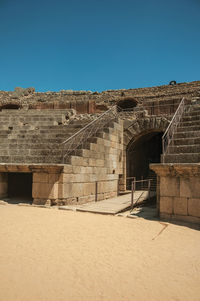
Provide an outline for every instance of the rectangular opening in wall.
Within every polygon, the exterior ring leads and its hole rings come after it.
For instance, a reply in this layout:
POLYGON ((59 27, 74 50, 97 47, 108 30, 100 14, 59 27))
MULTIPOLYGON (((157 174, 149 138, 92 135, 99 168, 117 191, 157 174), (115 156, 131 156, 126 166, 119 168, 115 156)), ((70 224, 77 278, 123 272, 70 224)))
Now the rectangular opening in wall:
POLYGON ((32 173, 8 173, 8 198, 11 203, 19 203, 23 202, 27 203, 32 203, 32 173))

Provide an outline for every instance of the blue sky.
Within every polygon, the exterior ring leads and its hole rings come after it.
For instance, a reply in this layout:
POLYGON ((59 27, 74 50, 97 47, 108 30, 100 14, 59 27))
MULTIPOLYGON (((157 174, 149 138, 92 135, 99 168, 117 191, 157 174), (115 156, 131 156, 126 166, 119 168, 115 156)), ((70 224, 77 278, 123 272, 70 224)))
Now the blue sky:
POLYGON ((171 79, 181 82, 200 80, 200 0, 91 0, 0 0, 0 90, 12 90, 16 87, 35 87, 36 91, 58 91, 63 89, 100 91, 110 89, 133 88, 144 87, 168 84, 171 79))

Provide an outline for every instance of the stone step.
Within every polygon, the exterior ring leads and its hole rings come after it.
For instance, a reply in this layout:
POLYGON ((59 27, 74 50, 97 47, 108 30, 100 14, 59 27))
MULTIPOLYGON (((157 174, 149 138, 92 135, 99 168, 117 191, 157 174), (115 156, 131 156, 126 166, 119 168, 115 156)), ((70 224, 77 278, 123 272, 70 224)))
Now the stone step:
POLYGON ((7 150, 11 149, 12 150, 17 149, 15 150, 28 149, 60 149, 62 148, 62 144, 60 143, 27 143, 25 142, 18 144, 17 140, 15 143, 1 143, 0 146, 0 153, 2 149, 3 150, 7 150))
POLYGON ((186 127, 190 126, 193 126, 200 125, 200 119, 198 120, 185 121, 183 122, 181 121, 179 125, 179 127, 181 127, 188 126, 186 127))
POLYGON ((200 131, 189 131, 185 132, 178 132, 174 134, 174 139, 181 138, 185 138, 196 137, 196 138, 200 137, 200 131))
POLYGON ((200 125, 193 125, 191 126, 181 126, 176 129, 177 132, 184 132, 195 131, 199 131, 200 129, 200 125))
MULTIPOLYGON (((18 143, 16 144, 33 143, 37 143, 37 141, 44 143, 62 143, 63 139, 66 140, 65 138, 68 137, 66 134, 65 136, 60 138, 61 137, 54 137, 50 135, 48 137, 44 137, 40 135, 36 135, 36 137, 28 136, 25 137, 27 138, 20 138, 16 135, 17 136, 12 135, 14 136, 8 135, 10 136, 4 135, 6 137, 1 137, 0 142, 1 142, 0 145, 3 144, 18 143)), ((70 134, 69 136, 70 137, 70 134)))
POLYGON ((66 116, 62 115, 27 115, 29 114, 22 116, 18 115, 8 116, 10 115, 5 116, 0 114, 0 119, 1 123, 4 120, 9 120, 16 121, 14 120, 25 121, 23 120, 31 121, 48 121, 61 120, 65 119, 64 117, 66 116))
MULTIPOLYGON (((185 153, 183 154, 169 154, 165 155, 165 163, 199 163, 200 161, 200 153, 185 153)), ((163 158, 163 155, 162 156, 163 158)))
POLYGON ((62 156, 62 149, 32 149, 26 148, 24 149, 0 149, 0 156, 50 156, 62 156))
POLYGON ((194 116, 184 116, 181 118, 181 122, 192 121, 200 120, 200 116, 198 115, 194 116))
POLYGON ((16 123, 18 122, 7 121, 9 122, 0 122, 0 128, 3 127, 5 127, 5 125, 10 126, 14 128, 14 127, 18 127, 21 126, 19 127, 26 125, 30 125, 28 126, 32 125, 36 127, 37 125, 37 127, 46 125, 49 126, 55 125, 59 125, 59 122, 57 121, 34 121, 20 122, 16 123))
POLYGON ((193 104, 191 105, 190 106, 190 110, 195 111, 199 111, 200 109, 200 104, 193 104))
POLYGON ((193 145, 183 145, 169 146, 168 151, 171 154, 189 153, 200 153, 200 144, 197 144, 193 145))
POLYGON ((1 156, 0 154, 0 163, 24 163, 22 164, 31 163, 43 163, 60 164, 62 163, 67 164, 69 163, 69 159, 65 159, 63 163, 62 161, 62 157, 56 156, 1 156))
POLYGON ((50 132, 45 134, 41 133, 24 133, 26 134, 20 133, 14 133, 7 135, 0 135, 0 138, 20 139, 40 139, 57 138, 66 139, 70 137, 73 133, 52 133, 50 132))
POLYGON ((200 136, 199 138, 195 137, 190 138, 189 136, 188 138, 184 138, 174 139, 173 141, 174 145, 189 145, 200 144, 200 136))
POLYGON ((188 116, 200 116, 200 109, 196 109, 198 110, 190 110, 190 111, 185 113, 186 118, 188 116))

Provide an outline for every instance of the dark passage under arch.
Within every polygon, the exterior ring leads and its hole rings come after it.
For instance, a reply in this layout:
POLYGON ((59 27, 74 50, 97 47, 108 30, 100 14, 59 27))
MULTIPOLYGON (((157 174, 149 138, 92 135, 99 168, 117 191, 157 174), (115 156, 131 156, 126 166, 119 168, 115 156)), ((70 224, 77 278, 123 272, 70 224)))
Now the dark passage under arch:
MULTIPOLYGON (((141 136, 136 140, 130 142, 127 148, 127 177, 136 177, 137 180, 144 179, 153 178, 155 183, 155 176, 154 172, 149 169, 149 163, 160 163, 160 158, 162 151, 162 138, 163 132, 151 132, 141 136)), ((130 180, 127 182, 130 187, 130 180)))

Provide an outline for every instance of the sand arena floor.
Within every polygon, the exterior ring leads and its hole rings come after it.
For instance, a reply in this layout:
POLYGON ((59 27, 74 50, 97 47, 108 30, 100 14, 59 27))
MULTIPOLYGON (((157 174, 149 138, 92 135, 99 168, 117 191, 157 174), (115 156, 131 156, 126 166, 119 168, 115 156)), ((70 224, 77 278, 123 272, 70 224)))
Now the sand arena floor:
POLYGON ((76 300, 80 301, 91 300, 95 301, 102 300, 109 301, 150 300, 154 301, 159 300, 181 300, 200 301, 200 231, 181 225, 170 224, 147 220, 141 218, 132 219, 86 213, 10 205, 1 205, 0 211, 0 301, 45 301, 76 300))

